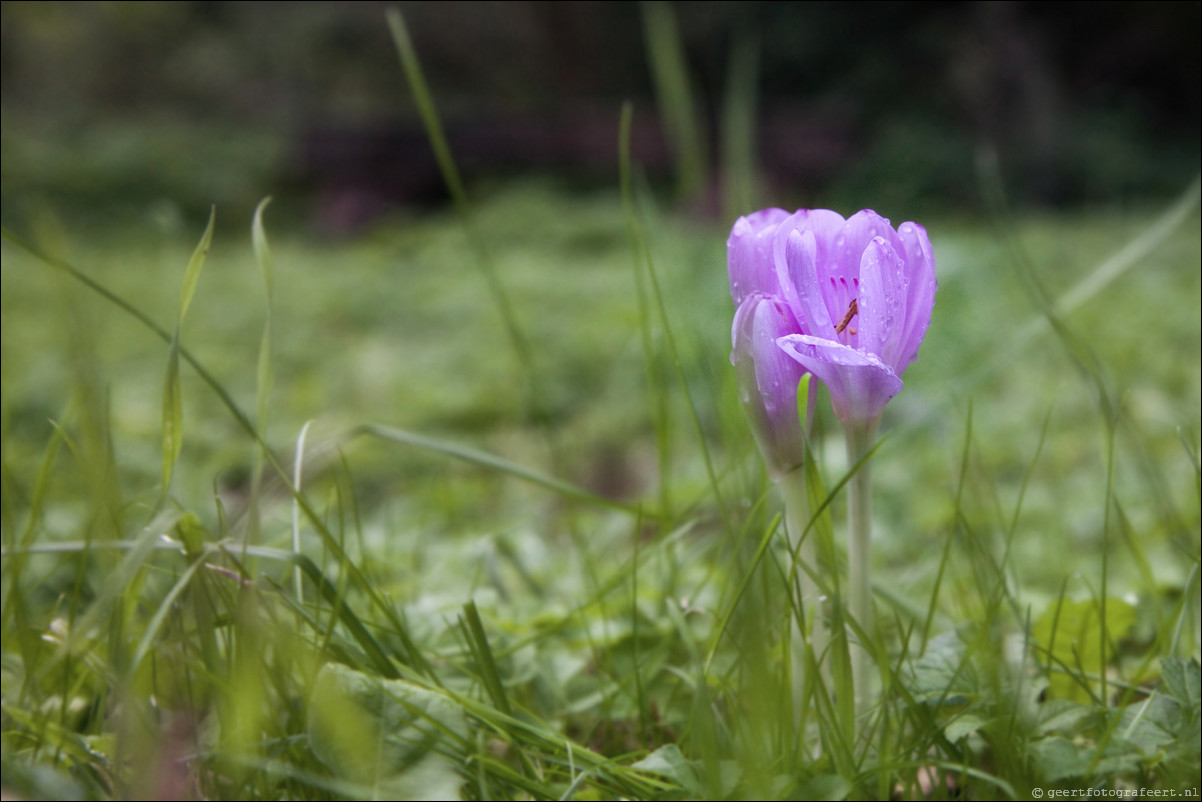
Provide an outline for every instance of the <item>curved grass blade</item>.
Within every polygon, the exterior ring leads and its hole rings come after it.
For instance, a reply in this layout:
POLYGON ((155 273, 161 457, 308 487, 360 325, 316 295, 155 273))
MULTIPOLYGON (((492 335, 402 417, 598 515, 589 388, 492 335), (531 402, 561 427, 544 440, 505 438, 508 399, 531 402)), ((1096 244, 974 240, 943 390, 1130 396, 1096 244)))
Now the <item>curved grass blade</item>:
POLYGON ((180 340, 182 325, 198 284, 199 277, 211 245, 215 219, 215 207, 213 207, 205 230, 190 259, 185 272, 175 330, 170 342, 162 408, 162 494, 167 495, 174 466, 182 449, 183 425, 183 416, 179 366, 180 354, 180 340))
POLYGON ((646 269, 668 352, 695 429, 708 478, 714 495, 720 518, 728 534, 733 534, 732 529, 704 432, 704 428, 685 375, 676 343, 668 318, 663 295, 646 240, 634 211, 634 201, 630 178, 632 166, 630 151, 630 135, 633 112, 630 102, 623 105, 619 136, 620 167, 623 202, 629 233, 646 269))
POLYGON ((355 428, 352 432, 366 434, 386 440, 423 449, 455 458, 481 467, 500 472, 542 487, 565 497, 635 516, 655 517, 638 508, 598 495, 580 487, 489 453, 465 446, 378 424, 365 424, 355 428))

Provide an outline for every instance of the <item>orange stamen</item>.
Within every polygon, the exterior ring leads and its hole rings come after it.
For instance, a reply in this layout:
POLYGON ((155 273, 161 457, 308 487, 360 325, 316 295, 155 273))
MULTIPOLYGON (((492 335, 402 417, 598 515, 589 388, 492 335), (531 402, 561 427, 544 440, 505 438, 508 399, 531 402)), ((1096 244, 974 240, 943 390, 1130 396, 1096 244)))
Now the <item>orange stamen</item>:
MULTIPOLYGON (((858 308, 857 299, 853 298, 850 303, 846 312, 835 328, 835 333, 840 334, 847 328, 851 321, 858 314, 858 308)), ((857 334, 856 330, 852 329, 851 334, 857 334)))

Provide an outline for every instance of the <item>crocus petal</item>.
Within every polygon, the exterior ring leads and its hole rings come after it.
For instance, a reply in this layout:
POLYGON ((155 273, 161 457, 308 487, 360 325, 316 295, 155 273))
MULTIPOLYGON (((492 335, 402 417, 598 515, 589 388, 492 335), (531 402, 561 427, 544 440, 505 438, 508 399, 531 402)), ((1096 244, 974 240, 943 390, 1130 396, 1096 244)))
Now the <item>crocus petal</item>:
POLYGON ((814 335, 830 338, 835 338, 834 326, 824 296, 819 290, 817 246, 815 235, 809 231, 800 232, 793 230, 784 239, 784 261, 790 280, 784 287, 786 300, 798 318, 805 321, 807 330, 814 335))
MULTIPOLYGON (((826 290, 831 275, 827 269, 832 244, 846 222, 842 216, 830 210, 803 210, 798 211, 780 224, 775 244, 774 255, 777 277, 784 297, 799 317, 808 319, 818 311, 812 307, 805 311, 814 300, 802 301, 800 291, 805 287, 809 294, 819 293, 828 312, 816 320, 836 318, 844 312, 837 300, 826 290), (810 258, 807 263, 789 256, 788 245, 794 232, 803 237, 808 233, 806 251, 810 258)), ((814 327, 825 329, 820 323, 811 323, 814 327)))
POLYGON ((747 297, 737 310, 732 331, 732 362, 737 372, 742 402, 752 424, 753 432, 771 475, 776 479, 799 465, 804 457, 804 436, 797 408, 797 389, 805 369, 775 344, 780 337, 798 332, 798 326, 789 308, 779 299, 760 293, 753 293, 747 297))
POLYGON ((824 338, 805 335, 794 334, 779 338, 776 342, 779 347, 825 384, 829 391, 836 414, 845 425, 863 427, 879 417, 888 401, 902 389, 903 383, 893 370, 876 356, 824 338))
POLYGON ((773 241, 778 225, 791 215, 780 209, 766 209, 741 218, 736 222, 728 239, 728 268, 732 298, 736 306, 740 305, 749 294, 756 292, 776 295, 780 292, 773 260, 773 241))
POLYGON ((875 237, 862 253, 859 274, 858 319, 858 347, 866 352, 874 354, 885 364, 897 366, 906 312, 904 305, 905 293, 905 277, 901 259, 891 245, 882 237, 875 237))
POLYGON ((884 237, 892 247, 900 253, 902 249, 902 244, 888 219, 882 217, 874 211, 865 209, 848 218, 839 236, 834 239, 835 246, 830 258, 839 264, 853 270, 858 269, 862 255, 872 240, 877 237, 884 237))
POLYGON ((901 356, 897 364, 899 374, 916 358, 918 348, 924 337, 930 322, 937 285, 932 247, 924 227, 912 222, 905 222, 898 227, 898 237, 902 244, 901 254, 905 263, 908 283, 906 289, 906 319, 903 330, 901 356))

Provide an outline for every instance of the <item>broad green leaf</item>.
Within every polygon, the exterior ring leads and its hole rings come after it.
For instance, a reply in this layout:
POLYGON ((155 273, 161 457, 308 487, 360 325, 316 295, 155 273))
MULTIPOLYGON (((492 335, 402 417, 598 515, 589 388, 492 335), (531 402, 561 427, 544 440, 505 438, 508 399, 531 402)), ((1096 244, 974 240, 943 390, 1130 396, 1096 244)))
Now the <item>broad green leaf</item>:
POLYGON ((845 779, 837 775, 818 775, 803 782, 798 791, 792 798, 811 800, 811 802, 837 802, 846 798, 853 791, 853 786, 845 779))
POLYGON ((672 779, 693 794, 703 795, 703 790, 696 766, 693 762, 686 759, 675 744, 667 744, 654 751, 642 760, 634 764, 632 768, 661 774, 672 779))
POLYGON ((638 762, 633 764, 632 768, 667 775, 680 780, 682 775, 686 777, 692 776, 692 763, 686 759, 675 744, 668 744, 657 749, 638 762))
POLYGON ((916 700, 930 704, 962 705, 980 697, 980 684, 977 671, 963 643, 955 633, 946 633, 930 640, 925 655, 914 661, 907 683, 916 700))
POLYGON ((1202 704, 1202 674, 1199 663, 1196 659, 1187 659, 1176 657, 1164 658, 1161 664, 1161 672, 1165 689, 1171 697, 1177 701, 1184 711, 1192 712, 1195 718, 1202 704))
POLYGON ((1092 751, 1079 747, 1071 741, 1058 737, 1048 737, 1035 742, 1030 746, 1030 752, 1042 780, 1049 782, 1079 776, 1088 770, 1092 751))
POLYGON ((989 723, 987 718, 973 714, 966 714, 957 717, 947 724, 944 731, 948 740, 954 743, 974 733, 989 723))
MULTIPOLYGON (((699 762, 686 759, 675 744, 668 744, 657 749, 631 768, 656 773, 671 778, 692 794, 704 798, 710 796, 703 780, 703 771, 699 762)), ((730 761, 720 761, 718 765, 720 787, 723 795, 728 795, 734 790, 741 778, 741 771, 737 763, 730 761)))
POLYGON ((1122 712, 1117 730, 1122 737, 1136 746, 1146 754, 1154 754, 1177 739, 1179 733, 1184 735, 1183 731, 1186 719, 1177 703, 1163 694, 1156 694, 1143 702, 1126 707, 1122 712))
POLYGON ((1090 707, 1070 700, 1053 698, 1048 700, 1039 706, 1038 710, 1039 720, 1038 730, 1040 734, 1049 734, 1056 732, 1071 734, 1081 728, 1082 722, 1095 716, 1094 710, 1090 707))
MULTIPOLYGON (((1051 690, 1054 696, 1071 699, 1083 703, 1090 701, 1090 694, 1083 683, 1094 684, 1085 678, 1099 676, 1101 653, 1099 605, 1096 600, 1088 599, 1083 601, 1062 601, 1050 606, 1032 628, 1032 637, 1052 657, 1051 690)), ((1105 601, 1107 641, 1113 643, 1123 636, 1136 622, 1136 612, 1133 606, 1118 599, 1110 598, 1105 601)))
POLYGON ((467 717, 463 708, 442 694, 402 680, 385 680, 336 664, 327 664, 319 673, 312 692, 308 726, 309 745, 315 755, 338 776, 379 790, 380 798, 440 800, 460 798, 461 779, 448 753, 460 752, 468 732, 467 717))

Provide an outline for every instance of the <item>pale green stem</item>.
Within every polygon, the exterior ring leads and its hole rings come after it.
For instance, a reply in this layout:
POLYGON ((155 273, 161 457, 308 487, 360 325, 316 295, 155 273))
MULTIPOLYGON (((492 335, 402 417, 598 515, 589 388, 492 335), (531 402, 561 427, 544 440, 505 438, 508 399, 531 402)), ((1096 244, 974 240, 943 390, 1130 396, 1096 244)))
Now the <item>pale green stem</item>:
MULTIPOLYGON (((870 642, 874 636, 871 589, 871 487, 870 464, 866 462, 850 480, 848 486, 848 520, 849 532, 848 545, 849 581, 847 594, 849 615, 870 642)), ((872 666, 867 649, 860 645, 850 647, 857 715, 861 715, 866 710, 870 695, 872 666)), ((845 431, 849 467, 856 465, 870 449, 879 422, 878 418, 862 428, 847 427, 845 431)))
POLYGON ((807 638, 803 630, 803 621, 795 618, 793 636, 799 647, 808 642, 821 668, 821 675, 827 680, 829 671, 828 664, 823 660, 829 644, 828 630, 820 610, 821 594, 818 585, 804 565, 814 571, 818 570, 817 551, 813 532, 802 541, 802 535, 808 523, 810 512, 803 468, 799 468, 781 477, 778 482, 785 499, 786 526, 791 552, 797 555, 799 563, 795 569, 802 602, 802 615, 811 620, 807 638))

